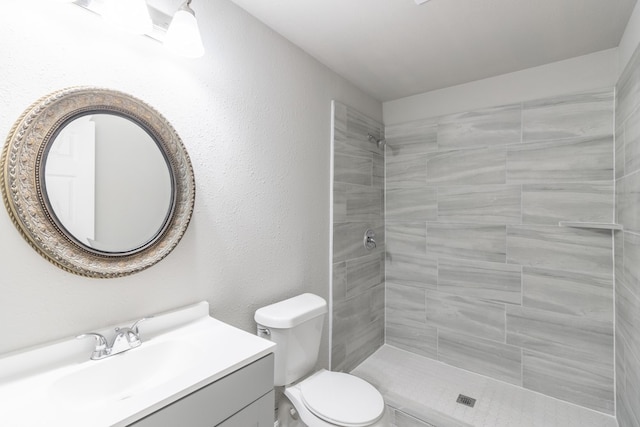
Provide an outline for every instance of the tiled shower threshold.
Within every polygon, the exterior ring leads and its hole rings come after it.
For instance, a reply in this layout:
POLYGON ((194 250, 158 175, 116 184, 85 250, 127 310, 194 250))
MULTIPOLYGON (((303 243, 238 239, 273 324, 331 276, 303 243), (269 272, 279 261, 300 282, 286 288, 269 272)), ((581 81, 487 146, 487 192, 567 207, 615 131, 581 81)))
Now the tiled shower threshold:
POLYGON ((379 389, 391 411, 392 426, 397 427, 585 427, 618 427, 614 417, 483 376, 438 362, 385 344, 351 372, 367 380, 379 389), (474 406, 470 407, 455 402, 460 394, 476 399, 474 406))

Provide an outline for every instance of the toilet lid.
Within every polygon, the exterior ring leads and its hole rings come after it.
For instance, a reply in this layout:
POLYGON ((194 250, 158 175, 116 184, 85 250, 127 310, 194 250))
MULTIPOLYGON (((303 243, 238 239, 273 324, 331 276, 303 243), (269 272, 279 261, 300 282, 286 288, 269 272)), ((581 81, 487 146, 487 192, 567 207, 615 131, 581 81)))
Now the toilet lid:
POLYGON ((340 426, 351 427, 367 426, 378 420, 384 411, 384 401, 379 391, 366 381, 349 374, 321 370, 320 372, 304 381, 299 385, 303 403, 313 414, 326 421, 340 426))

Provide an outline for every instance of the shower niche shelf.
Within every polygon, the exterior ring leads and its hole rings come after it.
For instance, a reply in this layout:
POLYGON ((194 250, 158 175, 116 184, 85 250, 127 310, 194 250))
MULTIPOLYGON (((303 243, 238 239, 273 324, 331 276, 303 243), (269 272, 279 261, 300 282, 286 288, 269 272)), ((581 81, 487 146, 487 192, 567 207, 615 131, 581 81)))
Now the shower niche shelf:
POLYGON ((622 230, 623 226, 620 224, 611 223, 589 222, 580 222, 564 221, 560 221, 559 224, 560 227, 583 228, 584 229, 595 229, 618 230, 622 230))

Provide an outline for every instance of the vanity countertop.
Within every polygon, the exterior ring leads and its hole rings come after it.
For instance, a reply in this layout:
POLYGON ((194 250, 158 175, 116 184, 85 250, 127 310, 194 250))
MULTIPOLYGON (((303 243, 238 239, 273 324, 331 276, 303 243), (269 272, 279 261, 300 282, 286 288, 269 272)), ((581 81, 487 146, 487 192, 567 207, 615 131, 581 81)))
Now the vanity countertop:
MULTIPOLYGON (((0 358, 0 425, 10 427, 52 426, 81 427, 126 426, 274 351, 275 344, 210 317, 208 303, 202 302, 189 307, 154 317, 140 325, 141 346, 120 354, 96 361, 88 359, 95 341, 71 339, 0 358)), ((106 329, 98 333, 108 334, 111 329, 106 329)))

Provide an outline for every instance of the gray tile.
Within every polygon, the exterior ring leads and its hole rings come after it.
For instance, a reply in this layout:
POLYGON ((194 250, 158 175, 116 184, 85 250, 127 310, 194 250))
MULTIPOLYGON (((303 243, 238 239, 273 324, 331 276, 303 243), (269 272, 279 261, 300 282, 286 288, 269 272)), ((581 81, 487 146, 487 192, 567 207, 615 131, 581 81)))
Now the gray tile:
POLYGON ((618 222, 624 226, 624 230, 636 233, 640 232, 640 171, 626 176, 617 181, 616 196, 618 222))
POLYGON ((614 189, 611 182, 601 183, 590 183, 540 184, 526 184, 522 186, 522 222, 526 224, 541 224, 558 225, 558 221, 597 222, 609 223, 613 221, 614 209, 614 189))
POLYGON ((391 153, 391 155, 398 156, 422 154, 438 150, 437 135, 437 123, 433 120, 422 120, 412 122, 387 126, 385 129, 385 133, 388 149, 391 153))
POLYGON ((334 222, 333 229, 333 262, 338 262, 369 255, 376 253, 384 253, 385 249, 384 244, 384 227, 382 221, 377 221, 373 222, 334 222), (377 247, 371 251, 364 248, 363 241, 365 231, 370 228, 373 229, 376 235, 377 247))
POLYGON ((437 329, 426 324, 426 303, 425 290, 408 286, 397 285, 392 283, 386 283, 386 343, 429 358, 437 358, 437 329))
POLYGON ((372 184, 372 175, 373 171, 372 166, 373 161, 371 156, 367 157, 352 156, 348 155, 343 155, 336 153, 334 156, 334 181, 350 184, 355 184, 369 186, 372 184))
POLYGON ((383 137, 383 125, 349 107, 336 103, 334 123, 334 148, 335 154, 368 157, 372 154, 377 154, 382 155, 383 151, 375 144, 368 140, 368 133, 378 138, 383 137))
POLYGON ((624 282, 619 282, 616 291, 616 333, 620 335, 624 342, 628 361, 640 361, 640 298, 632 292, 624 282))
POLYGON ((463 148, 502 145, 520 142, 521 136, 521 111, 520 104, 511 105, 477 110, 445 116, 441 118, 438 124, 438 144, 441 150, 463 148))
POLYGON ((426 186, 427 170, 427 154, 417 154, 415 155, 407 155, 399 156, 387 155, 385 160, 386 162, 386 188, 418 187, 422 188, 426 186))
POLYGON ((624 272, 623 264, 624 256, 624 233, 622 230, 614 231, 614 277, 618 280, 622 280, 624 272))
POLYGON ((456 258, 474 260, 500 262, 505 262, 506 254, 505 241, 506 227, 497 225, 452 224, 428 223, 427 228, 427 252, 443 257, 456 258))
POLYGON ((613 136, 605 136, 603 137, 586 137, 572 138, 555 141, 535 142, 510 145, 507 151, 507 184, 533 184, 566 182, 609 181, 613 178, 613 136))
POLYGON ((332 274, 332 297, 334 302, 344 300, 346 297, 347 276, 346 271, 346 262, 333 263, 332 274))
POLYGON ((581 316, 571 316, 533 308, 513 306, 507 306, 507 324, 506 343, 549 355, 588 362, 595 367, 602 366, 608 369, 613 367, 613 322, 589 319, 581 316))
POLYGON ((346 300, 336 302, 333 308, 332 353, 331 365, 333 370, 349 371, 376 350, 384 341, 384 284, 377 286, 346 300))
POLYGON ((635 233, 624 232, 623 251, 623 273, 621 277, 623 281, 635 295, 640 295, 640 266, 638 260, 640 260, 640 235, 634 234, 635 233))
POLYGON ((610 135, 612 131, 613 121, 614 98, 612 89, 608 88, 603 90, 561 96, 523 103, 522 119, 523 131, 523 142, 567 138, 581 136, 591 136, 610 135))
POLYGON ((445 151, 428 155, 427 166, 427 183, 431 185, 469 185, 492 184, 505 184, 505 169, 506 149, 503 147, 476 149, 445 151))
POLYGON ((640 68, 638 65, 640 62, 640 52, 636 49, 626 68, 621 74, 616 85, 616 120, 623 121, 633 112, 638 105, 638 99, 640 99, 640 68))
POLYGON ((613 322, 613 286, 611 274, 600 276, 593 274, 586 274, 575 272, 523 267, 523 306, 536 308, 557 313, 566 314, 598 320, 613 322))
POLYGON ((373 154, 373 167, 372 186, 379 189, 384 189, 385 183, 384 184, 385 178, 385 160, 383 155, 373 154))
POLYGON ((437 285, 437 258, 424 254, 391 253, 387 252, 385 268, 386 282, 423 288, 432 289, 436 289, 437 285))
POLYGON ((382 220, 384 211, 383 194, 383 190, 379 188, 368 187, 352 185, 346 185, 346 218, 350 221, 369 221, 382 220))
POLYGON ((347 190, 348 184, 334 182, 333 187, 333 221, 340 221, 342 222, 347 221, 347 190))
POLYGON ((492 263, 440 258, 438 262, 438 290, 447 293, 477 298, 489 301, 517 304, 521 303, 521 266, 499 263, 492 263))
POLYGON ((445 222, 463 222, 505 224, 519 224, 521 220, 521 189, 519 185, 476 185, 474 186, 451 186, 439 187, 437 195, 438 203, 438 221, 445 222))
POLYGON ((434 291, 427 291, 427 324, 457 332, 470 334, 480 338, 504 342, 505 324, 505 305, 456 295, 452 295, 434 291))
POLYGON ((517 385, 522 385, 521 374, 521 349, 498 342, 480 339, 466 335, 441 330, 438 335, 438 360, 464 369, 517 385))
POLYGON ((593 365, 569 358, 561 358, 525 350, 523 354, 523 379, 524 387, 553 397, 609 414, 614 414, 614 395, 612 369, 594 369, 593 365))
POLYGON ((346 274, 347 278, 346 287, 346 297, 349 298, 370 289, 384 281, 384 254, 374 254, 363 257, 350 260, 346 262, 346 274))
POLYGON ((639 170, 640 168, 640 110, 635 110, 624 124, 624 173, 629 174, 639 170))
POLYGON ((386 221, 385 227, 385 245, 388 253, 395 254, 426 254, 426 222, 400 222, 386 221))
POLYGON ((616 128, 615 137, 615 151, 614 155, 615 159, 615 177, 616 179, 620 178, 625 175, 625 146, 624 131, 624 127, 621 126, 616 128))
POLYGON ((635 424, 630 425, 635 426, 640 425, 640 405, 637 404, 640 402, 640 362, 636 359, 634 362, 628 365, 626 383, 626 393, 628 396, 625 400, 630 411, 629 417, 635 421, 635 424))
POLYGON ((385 216, 387 220, 402 220, 407 221, 420 220, 424 221, 437 219, 437 207, 436 192, 434 187, 423 187, 421 188, 394 188, 386 190, 386 209, 385 216))
POLYGON ((610 230, 598 230, 556 227, 548 226, 507 226, 507 262, 527 266, 560 270, 579 271, 601 275, 608 275, 612 270, 612 242, 610 230))

